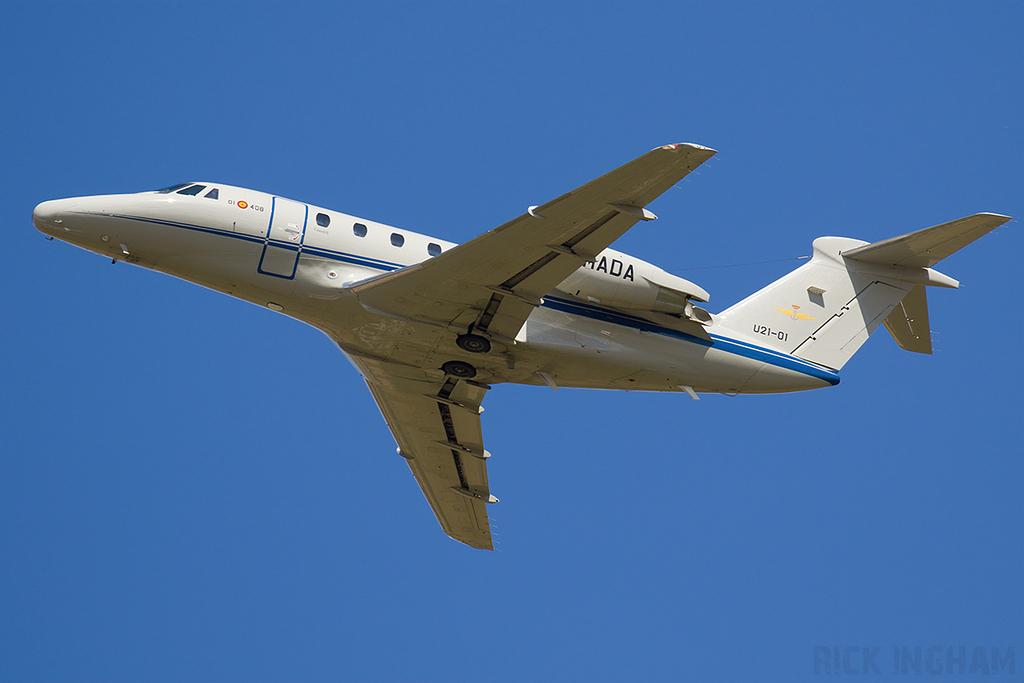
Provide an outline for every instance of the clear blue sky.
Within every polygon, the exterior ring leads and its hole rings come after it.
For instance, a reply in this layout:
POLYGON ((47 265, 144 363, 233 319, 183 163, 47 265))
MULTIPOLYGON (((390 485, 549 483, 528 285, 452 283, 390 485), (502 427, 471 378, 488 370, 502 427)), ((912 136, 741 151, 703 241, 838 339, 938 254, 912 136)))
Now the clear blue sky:
POLYGON ((839 677, 893 681, 892 648, 963 647, 1015 648, 1017 678, 1024 674, 1024 466, 1020 220, 1010 223, 941 264, 963 287, 929 293, 936 354, 910 355, 880 331, 844 369, 839 387, 796 395, 728 398, 497 387, 484 402, 492 490, 503 501, 490 509, 500 553, 477 552, 444 537, 359 377, 323 334, 285 317, 177 280, 45 240, 30 224, 32 206, 51 198, 148 190, 185 180, 211 180, 263 190, 461 242, 667 142, 692 141, 719 149, 720 155, 651 206, 661 220, 638 226, 615 245, 703 285, 716 312, 798 265, 796 261, 730 268, 717 266, 797 258, 822 234, 879 240, 982 211, 1024 215, 1024 2, 673 3, 33 3, 5 2, 0 35, 0 187, 7 245, 0 356, 0 681, 815 680, 814 647, 878 647, 879 672, 839 677))

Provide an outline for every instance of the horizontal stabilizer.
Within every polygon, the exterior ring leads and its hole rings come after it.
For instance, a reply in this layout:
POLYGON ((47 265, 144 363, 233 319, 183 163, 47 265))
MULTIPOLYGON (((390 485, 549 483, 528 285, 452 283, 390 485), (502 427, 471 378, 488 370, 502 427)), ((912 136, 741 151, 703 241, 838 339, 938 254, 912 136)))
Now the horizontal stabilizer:
POLYGON ((885 326, 899 346, 908 351, 926 354, 932 354, 931 333, 929 327, 926 287, 922 285, 917 285, 911 289, 901 301, 884 320, 885 326))
POLYGON ((1010 217, 991 213, 980 213, 975 215, 928 228, 912 233, 870 244, 844 252, 841 256, 863 262, 900 266, 929 268, 943 259, 1010 220, 1010 217))

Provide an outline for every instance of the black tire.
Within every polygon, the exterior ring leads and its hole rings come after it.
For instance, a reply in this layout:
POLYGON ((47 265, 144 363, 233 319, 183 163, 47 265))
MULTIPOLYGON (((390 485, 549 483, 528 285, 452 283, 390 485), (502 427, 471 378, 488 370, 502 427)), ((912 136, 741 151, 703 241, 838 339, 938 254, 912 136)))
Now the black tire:
POLYGON ((461 379, 470 379, 476 376, 477 372, 475 367, 468 363, 461 361, 448 361, 442 365, 441 369, 448 375, 461 379))
POLYGON ((456 344, 461 348, 471 353, 488 353, 491 349, 491 345, 488 339, 478 335, 468 334, 457 336, 456 344))

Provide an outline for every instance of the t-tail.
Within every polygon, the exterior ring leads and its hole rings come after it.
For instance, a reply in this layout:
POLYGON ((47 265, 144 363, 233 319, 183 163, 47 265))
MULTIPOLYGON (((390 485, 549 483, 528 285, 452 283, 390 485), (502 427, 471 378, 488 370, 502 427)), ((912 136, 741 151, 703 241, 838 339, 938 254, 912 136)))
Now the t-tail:
POLYGON ((814 241, 811 261, 716 316, 716 325, 744 338, 757 340, 759 344, 835 370, 839 370, 882 323, 902 348, 919 353, 932 353, 925 287, 930 286, 958 288, 959 282, 931 268, 935 264, 1011 219, 1007 216, 983 213, 875 243, 840 237, 821 237, 814 241))

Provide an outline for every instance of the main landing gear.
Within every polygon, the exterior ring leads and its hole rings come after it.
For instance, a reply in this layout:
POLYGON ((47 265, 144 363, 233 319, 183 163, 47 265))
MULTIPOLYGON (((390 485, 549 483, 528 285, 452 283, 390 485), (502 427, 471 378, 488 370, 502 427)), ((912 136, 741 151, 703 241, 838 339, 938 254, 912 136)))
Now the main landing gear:
MULTIPOLYGON (((482 336, 469 333, 460 335, 456 338, 456 344, 462 349, 473 354, 490 352, 491 344, 489 340, 482 336)), ((453 360, 443 364, 441 368, 447 375, 460 379, 470 379, 476 376, 477 372, 476 368, 468 362, 453 360)))
POLYGON ((456 342, 459 347, 471 353, 488 353, 491 349, 490 341, 486 338, 478 335, 470 334, 464 334, 457 337, 456 342))
POLYGON ((440 368, 448 375, 461 379, 471 379, 476 376, 477 372, 476 368, 471 364, 461 361, 454 360, 444 363, 440 368))

